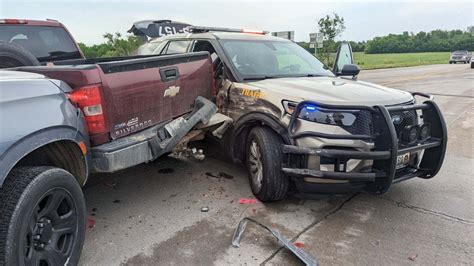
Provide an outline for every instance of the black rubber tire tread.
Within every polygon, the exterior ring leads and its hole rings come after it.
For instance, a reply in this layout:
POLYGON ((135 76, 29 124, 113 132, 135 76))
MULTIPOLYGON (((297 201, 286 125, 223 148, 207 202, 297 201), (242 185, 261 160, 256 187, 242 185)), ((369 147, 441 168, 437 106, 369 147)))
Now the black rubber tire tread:
POLYGON ((0 68, 5 68, 25 66, 37 66, 41 64, 34 55, 30 52, 24 48, 18 45, 8 42, 4 41, 0 41, 0 68))
POLYGON ((74 177, 68 172, 62 169, 48 166, 41 166, 37 167, 23 167, 15 168, 11 171, 0 189, 0 265, 18 265, 17 261, 13 259, 11 255, 7 253, 10 246, 9 239, 9 233, 15 233, 10 231, 11 224, 22 223, 22 221, 15 220, 20 212, 18 205, 23 200, 30 196, 29 191, 40 183, 40 186, 47 184, 54 175, 62 175, 66 181, 75 191, 73 191, 78 197, 75 198, 77 206, 78 216, 84 218, 79 220, 79 230, 75 250, 69 260, 70 265, 75 265, 78 263, 84 240, 85 234, 86 210, 84 197, 81 188, 74 177), (40 179, 47 180, 47 182, 43 181, 40 179))
POLYGON ((282 163, 284 159, 284 156, 281 150, 282 140, 273 130, 267 127, 256 127, 250 131, 247 141, 246 150, 247 169, 249 173, 249 179, 250 185, 255 196, 261 201, 267 202, 268 201, 276 201, 284 199, 287 195, 289 183, 289 179, 281 170, 282 163), (263 169, 263 173, 262 188, 257 194, 251 182, 249 162, 249 148, 252 140, 256 140, 261 150, 263 169))

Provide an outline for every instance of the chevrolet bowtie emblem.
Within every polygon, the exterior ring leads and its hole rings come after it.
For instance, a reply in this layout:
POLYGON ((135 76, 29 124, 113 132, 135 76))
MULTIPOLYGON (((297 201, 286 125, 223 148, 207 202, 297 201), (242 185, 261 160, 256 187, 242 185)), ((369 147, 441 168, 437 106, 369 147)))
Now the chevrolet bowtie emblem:
POLYGON ((169 88, 164 91, 164 97, 172 97, 176 96, 179 92, 180 88, 179 86, 170 86, 169 88))

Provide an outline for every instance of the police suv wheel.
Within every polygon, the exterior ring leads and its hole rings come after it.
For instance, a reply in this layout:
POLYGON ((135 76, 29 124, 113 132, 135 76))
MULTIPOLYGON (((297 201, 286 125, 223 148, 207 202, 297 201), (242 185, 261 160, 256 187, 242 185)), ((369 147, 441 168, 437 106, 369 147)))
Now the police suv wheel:
POLYGON ((62 169, 51 167, 20 167, 11 171, 0 190, 0 265, 76 265, 79 260, 85 235, 85 228, 86 210, 84 197, 81 189, 75 178, 68 172, 62 169))
POLYGON ((283 161, 283 154, 281 150, 282 141, 278 135, 270 129, 265 127, 258 127, 251 130, 247 139, 246 156, 246 162, 251 189, 255 196, 261 201, 273 201, 285 199, 288 189, 288 178, 281 170, 281 165, 283 161))

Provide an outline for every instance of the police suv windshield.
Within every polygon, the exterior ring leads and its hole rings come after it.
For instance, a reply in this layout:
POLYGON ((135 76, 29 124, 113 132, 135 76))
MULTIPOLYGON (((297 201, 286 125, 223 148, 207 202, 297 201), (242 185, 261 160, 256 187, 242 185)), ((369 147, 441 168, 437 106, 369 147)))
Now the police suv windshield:
POLYGON ((233 65, 238 74, 242 76, 243 80, 254 80, 271 78, 294 77, 331 76, 333 76, 332 72, 322 63, 316 58, 304 49, 295 43, 289 41, 267 40, 220 40, 222 46, 227 56, 233 65))

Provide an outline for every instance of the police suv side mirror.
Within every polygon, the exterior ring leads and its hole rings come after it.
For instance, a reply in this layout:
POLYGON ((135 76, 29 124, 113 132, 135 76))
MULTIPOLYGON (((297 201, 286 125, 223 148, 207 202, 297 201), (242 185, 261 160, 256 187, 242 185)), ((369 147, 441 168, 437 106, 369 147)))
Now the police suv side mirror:
POLYGON ((355 64, 345 64, 342 68, 340 72, 335 74, 338 76, 356 76, 358 75, 360 71, 359 67, 355 64))
POLYGON ((359 73, 360 69, 355 64, 353 56, 352 48, 349 42, 341 42, 339 46, 337 51, 336 58, 333 68, 333 73, 338 76, 352 76, 354 80, 359 73))

